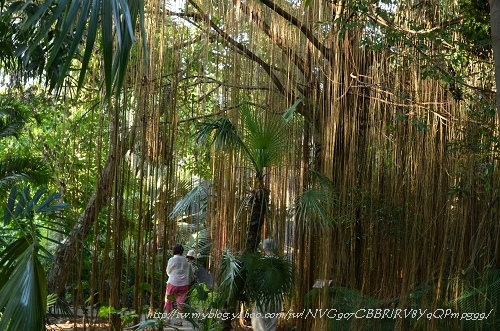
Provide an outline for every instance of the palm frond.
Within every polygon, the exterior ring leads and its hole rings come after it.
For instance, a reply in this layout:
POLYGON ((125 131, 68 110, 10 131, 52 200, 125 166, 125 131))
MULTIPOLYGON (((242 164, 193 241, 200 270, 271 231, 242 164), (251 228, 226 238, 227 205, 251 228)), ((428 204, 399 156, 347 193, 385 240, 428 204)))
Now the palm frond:
POLYGON ((243 119, 243 125, 242 132, 238 131, 236 126, 227 118, 217 118, 213 120, 199 124, 196 136, 196 142, 211 139, 211 143, 218 150, 241 150, 243 154, 251 163, 257 173, 257 177, 261 178, 265 167, 276 165, 286 152, 287 144, 287 123, 282 117, 270 115, 265 118, 259 117, 257 113, 249 109, 248 104, 243 104, 240 113, 243 119))
POLYGON ((245 146, 247 146, 248 152, 256 165, 257 171, 261 173, 265 167, 277 165, 286 152, 288 135, 286 122, 281 117, 271 115, 266 118, 262 117, 259 118, 255 112, 247 111, 243 113, 245 134, 244 138, 245 146))
POLYGON ((169 215, 169 218, 174 218, 181 215, 186 214, 193 210, 203 211, 206 209, 207 199, 209 194, 210 184, 207 180, 199 183, 195 186, 183 197, 178 201, 169 215))
POLYGON ((246 285, 246 289, 251 299, 261 307, 258 308, 270 307, 274 310, 278 308, 282 303, 285 296, 290 293, 293 281, 293 275, 291 262, 287 259, 277 256, 267 256, 261 257, 255 254, 246 254, 244 259, 247 272, 246 285))
MULTIPOLYGON (((36 215, 50 215, 69 206, 59 202, 60 194, 56 193, 50 195, 44 199, 45 189, 39 189, 32 195, 28 186, 18 191, 17 186, 13 186, 8 197, 6 206, 4 208, 4 225, 13 232, 21 233, 21 235, 7 246, 0 253, 0 310, 3 314, 0 320, 0 329, 17 331, 21 329, 32 330, 45 330, 45 316, 48 296, 45 272, 39 260, 40 257, 51 258, 51 254, 39 244, 38 238, 42 237, 37 230, 36 215)), ((51 229, 48 225, 40 224, 41 228, 51 229)), ((55 230, 59 231, 56 226, 55 230)))
POLYGON ((20 121, 16 121, 18 122, 0 123, 0 138, 3 138, 11 136, 16 136, 24 126, 25 123, 20 121))
POLYGON ((314 232, 323 231, 334 225, 334 218, 328 210, 326 206, 329 206, 330 200, 328 195, 323 191, 313 188, 304 192, 298 196, 292 209, 294 215, 298 224, 303 228, 307 227, 312 229, 314 232))
POLYGON ((326 194, 330 196, 335 196, 335 187, 333 183, 328 177, 323 174, 316 171, 311 171, 311 175, 312 175, 315 182, 317 182, 321 190, 326 194))
POLYGON ((293 105, 284 111, 283 118, 287 123, 291 121, 294 115, 297 108, 303 101, 302 99, 297 99, 293 105))
POLYGON ((197 231, 191 234, 188 239, 186 243, 189 248, 194 249, 197 253, 201 254, 201 257, 205 257, 209 254, 212 244, 210 237, 210 232, 208 228, 202 227, 197 231))
MULTIPOLYGON (((47 190, 43 188, 38 189, 32 197, 29 189, 31 188, 27 187, 18 192, 17 186, 13 186, 9 195, 7 204, 4 208, 4 216, 3 218, 4 224, 8 225, 13 219, 19 230, 24 230, 23 223, 33 223, 35 214, 45 215, 49 215, 67 208, 71 205, 59 202, 60 194, 58 193, 53 193, 40 202, 40 200, 47 190)), ((32 230, 34 228, 28 227, 32 230)))
POLYGON ((59 316, 70 317, 72 317, 74 314, 70 307, 66 301, 60 298, 56 295, 56 294, 52 293, 47 296, 47 307, 49 310, 53 309, 57 311, 59 316))
POLYGON ((15 173, 13 174, 1 177, 0 180, 0 187, 5 188, 9 187, 12 183, 20 182, 20 181, 29 179, 29 177, 27 174, 23 173, 15 173))
POLYGON ((197 125, 196 140, 197 142, 211 140, 210 144, 214 146, 217 150, 226 150, 237 149, 243 147, 243 142, 239 135, 236 126, 227 118, 223 117, 221 118, 217 118, 211 121, 204 122, 197 125))
POLYGON ((41 158, 37 158, 32 156, 10 156, 0 162, 0 187, 7 187, 12 184, 24 180, 28 180, 38 185, 46 185, 50 177, 49 169, 41 158))
POLYGON ((8 96, 2 95, 0 98, 0 139, 11 136, 15 137, 19 134, 21 130, 25 125, 28 119, 28 114, 23 110, 23 106, 15 99, 8 96))
POLYGON ((220 300, 223 302, 227 302, 232 305, 236 302, 243 291, 244 287, 244 279, 242 275, 242 264, 238 257, 234 255, 228 250, 226 250, 223 255, 220 263, 220 267, 218 279, 219 279, 219 286, 220 300))
POLYGON ((45 330, 45 314, 47 302, 47 293, 45 276, 45 272, 37 257, 37 244, 29 242, 26 237, 21 237, 6 248, 0 255, 0 309, 3 313, 0 322, 0 329, 5 331, 22 329, 31 330, 45 330))
POLYGON ((312 172, 314 183, 313 187, 307 190, 297 197, 291 211, 297 222, 302 228, 309 228, 316 232, 323 231, 335 225, 335 219, 333 212, 339 204, 334 188, 333 184, 329 178, 317 172, 312 172))
POLYGON ((138 19, 141 26, 141 33, 145 34, 143 1, 109 0, 90 0, 78 1, 64 0, 58 1, 46 0, 39 4, 33 4, 29 12, 26 6, 15 6, 10 8, 13 17, 26 17, 20 29, 13 36, 13 41, 25 50, 18 55, 28 58, 36 52, 48 39, 50 43, 49 54, 44 67, 47 71, 58 75, 56 82, 60 87, 68 73, 73 60, 80 53, 80 49, 84 42, 84 47, 78 82, 78 88, 82 87, 91 58, 94 53, 94 45, 97 38, 98 30, 102 30, 101 38, 102 52, 104 60, 104 76, 106 91, 108 96, 120 90, 123 83, 129 56, 134 40, 134 33, 138 19), (55 35, 54 39, 50 41, 49 35, 55 35), (27 31, 31 32, 29 38, 25 35, 27 31), (58 70, 51 70, 55 65, 58 70))

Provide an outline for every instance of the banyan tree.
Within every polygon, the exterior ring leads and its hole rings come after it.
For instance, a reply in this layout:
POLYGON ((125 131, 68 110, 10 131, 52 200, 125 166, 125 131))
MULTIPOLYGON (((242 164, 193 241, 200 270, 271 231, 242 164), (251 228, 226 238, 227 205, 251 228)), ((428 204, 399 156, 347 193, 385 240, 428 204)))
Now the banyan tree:
MULTIPOLYGON (((266 283, 285 281, 283 311, 296 313, 326 311, 329 315, 283 318, 278 323, 283 330, 458 330, 493 329, 500 324, 497 314, 500 275, 498 139, 493 56, 489 31, 489 4, 485 1, 294 1, 282 0, 166 1, 117 1, 45 2, 24 6, 2 2, 5 13, 21 18, 34 32, 35 40, 11 31, 16 38, 51 46, 46 49, 33 46, 9 55, 33 63, 38 50, 49 54, 41 65, 45 91, 53 92, 61 127, 75 129, 85 123, 76 144, 58 144, 58 151, 45 140, 44 155, 53 164, 54 186, 75 215, 58 229, 57 246, 52 246, 53 261, 47 267, 49 291, 69 300, 72 311, 108 318, 110 330, 137 324, 161 309, 167 276, 165 270, 171 247, 178 242, 199 252, 208 283, 198 291, 199 309, 249 310, 258 277, 252 277, 255 260, 241 257, 258 252, 261 240, 272 237, 277 243, 282 279, 262 271, 266 283), (236 282, 248 282, 246 289, 231 297, 228 275, 236 282), (461 320, 455 316, 477 316, 475 320, 461 320), (289 263, 293 274, 285 274, 289 263), (42 33, 54 32, 54 39, 42 33)), ((14 70, 20 78, 34 72, 6 60, 2 70, 14 70)), ((241 328, 245 318, 220 324, 220 328, 241 328)), ((200 329, 209 327, 204 321, 192 321, 200 329)))

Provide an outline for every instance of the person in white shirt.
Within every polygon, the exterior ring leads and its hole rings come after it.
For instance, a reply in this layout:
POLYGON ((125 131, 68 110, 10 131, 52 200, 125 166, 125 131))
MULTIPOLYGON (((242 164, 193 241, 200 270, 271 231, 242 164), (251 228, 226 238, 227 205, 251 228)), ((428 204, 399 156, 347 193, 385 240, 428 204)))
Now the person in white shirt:
POLYGON ((178 311, 182 311, 188 293, 189 287, 193 277, 193 273, 191 265, 186 257, 182 256, 184 249, 181 244, 176 244, 173 248, 173 252, 174 256, 169 259, 166 270, 168 277, 165 299, 164 309, 169 314, 172 310, 172 304, 175 297, 178 311))

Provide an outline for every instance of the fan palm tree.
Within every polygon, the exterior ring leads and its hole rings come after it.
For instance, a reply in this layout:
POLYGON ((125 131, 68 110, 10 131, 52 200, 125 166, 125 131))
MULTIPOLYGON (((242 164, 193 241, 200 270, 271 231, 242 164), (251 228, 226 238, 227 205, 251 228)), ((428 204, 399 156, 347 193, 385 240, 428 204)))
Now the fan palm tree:
MULTIPOLYGON (((291 268, 281 264, 281 260, 266 261, 277 262, 265 270, 260 268, 264 266, 258 258, 257 249, 260 242, 262 229, 266 218, 270 192, 265 183, 265 172, 269 167, 278 165, 286 151, 287 128, 290 111, 285 112, 285 117, 268 114, 261 116, 244 105, 241 110, 242 125, 239 129, 228 117, 217 118, 200 124, 196 137, 196 141, 211 139, 211 143, 218 151, 236 151, 241 152, 245 159, 251 164, 255 177, 255 183, 247 199, 250 210, 249 223, 247 228, 243 255, 234 256, 228 251, 224 254, 219 272, 219 289, 218 306, 224 307, 234 314, 240 302, 277 300, 276 292, 268 287, 278 288, 282 294, 286 292, 285 284, 291 285, 291 268), (275 281, 281 279, 286 280, 276 285, 275 281), (270 274, 271 278, 259 277, 270 274), (275 271, 283 277, 276 277, 275 271), (261 293, 265 293, 263 300, 261 293)), ((224 330, 230 329, 230 321, 225 321, 224 330)))
POLYGON ((286 150, 287 128, 287 121, 278 116, 271 115, 259 118, 256 113, 251 111, 246 106, 241 110, 242 120, 241 130, 226 117, 218 118, 201 124, 197 133, 197 141, 204 140, 211 136, 211 143, 218 150, 236 150, 241 152, 250 163, 255 174, 256 183, 252 190, 248 199, 250 210, 249 224, 246 235, 245 252, 255 252, 260 241, 260 237, 266 215, 270 192, 265 183, 265 170, 272 166, 278 165, 286 150))

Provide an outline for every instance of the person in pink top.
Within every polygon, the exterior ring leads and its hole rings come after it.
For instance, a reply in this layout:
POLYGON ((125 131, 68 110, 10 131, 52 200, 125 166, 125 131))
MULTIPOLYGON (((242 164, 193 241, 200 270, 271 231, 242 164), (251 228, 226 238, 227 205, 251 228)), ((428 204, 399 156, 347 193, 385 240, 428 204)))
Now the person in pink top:
POLYGON ((164 310, 169 314, 172 310, 173 299, 175 298, 178 310, 182 311, 188 292, 190 284, 193 278, 193 273, 191 265, 186 257, 182 256, 184 249, 181 244, 176 244, 173 248, 173 256, 168 260, 167 269, 166 271, 168 276, 167 286, 166 290, 164 310))

